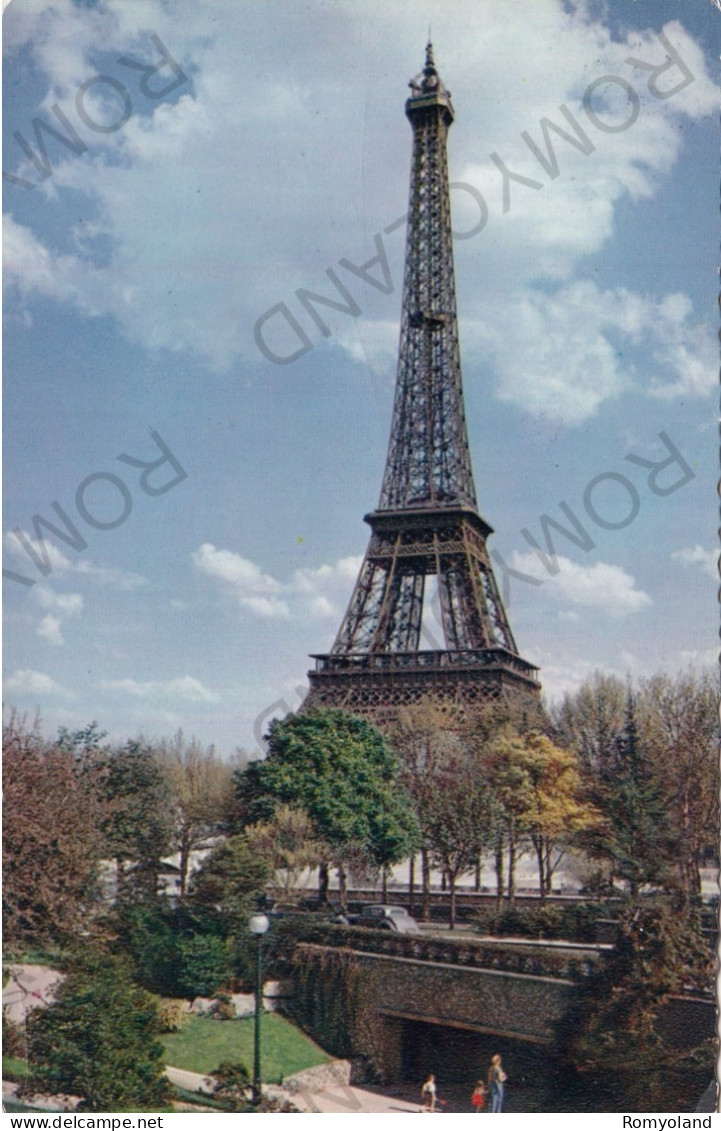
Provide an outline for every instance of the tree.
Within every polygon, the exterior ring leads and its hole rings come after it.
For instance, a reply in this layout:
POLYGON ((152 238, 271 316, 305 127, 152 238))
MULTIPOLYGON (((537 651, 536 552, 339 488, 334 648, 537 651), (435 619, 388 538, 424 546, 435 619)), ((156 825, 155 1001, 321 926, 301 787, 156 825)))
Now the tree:
POLYGON ((288 805, 279 805, 271 820, 252 825, 246 831, 247 841, 251 849, 264 859, 271 870, 273 884, 278 892, 287 897, 299 884, 304 873, 320 864, 324 856, 322 845, 314 839, 314 830, 309 816, 304 810, 288 805))
POLYGON ((190 857, 192 852, 204 846, 209 838, 219 833, 226 825, 234 795, 231 768, 217 757, 213 747, 204 750, 193 738, 187 743, 180 729, 171 740, 162 740, 157 747, 156 753, 169 790, 173 829, 172 835, 175 847, 179 854, 180 886, 181 897, 186 894, 190 857))
POLYGON ((657 675, 643 685, 639 697, 639 714, 650 761, 654 766, 662 786, 667 810, 678 845, 677 865, 681 888, 687 900, 698 898, 701 890, 700 869, 704 852, 717 853, 718 773, 718 688, 710 673, 699 675, 687 671, 672 679, 665 675, 657 675))
MULTIPOLYGON (((236 778, 239 798, 248 824, 271 819, 278 805, 291 804, 304 808, 310 818, 316 838, 325 845, 326 860, 338 868, 341 902, 345 904, 345 860, 349 850, 357 849, 379 867, 407 857, 417 837, 417 826, 407 797, 399 782, 399 764, 382 736, 368 721, 333 710, 316 710, 272 722, 268 736, 268 755, 264 761, 253 762, 236 778)), ((327 898, 327 870, 321 870, 320 898, 327 898)))
POLYGON ((98 783, 87 780, 79 770, 74 753, 41 739, 37 725, 30 728, 14 714, 3 728, 4 821, 3 826, 3 900, 6 942, 9 946, 30 941, 63 943, 75 939, 89 928, 99 894, 98 879, 102 842, 98 826, 106 811, 98 792, 98 783))
POLYGON ((613 762, 616 741, 623 728, 626 695, 623 682, 616 677, 596 671, 575 693, 567 693, 560 707, 554 713, 556 739, 562 747, 574 751, 579 757, 581 770, 587 783, 597 786, 613 762))
MULTIPOLYGON (((252 980, 251 936, 248 929, 249 917, 263 896, 271 874, 267 863, 249 844, 243 833, 228 838, 214 849, 191 878, 188 899, 178 910, 185 918, 190 910, 203 927, 202 933, 216 936, 223 942, 232 971, 246 983, 252 980)), ((214 943, 214 955, 220 960, 220 948, 214 943)))
POLYGON ((534 729, 541 734, 549 725, 541 706, 502 702, 467 708, 440 706, 430 698, 402 711, 389 729, 394 747, 402 759, 402 780, 412 800, 419 820, 423 895, 423 918, 428 919, 430 911, 429 879, 431 858, 438 862, 450 884, 454 904, 456 879, 473 867, 479 888, 482 850, 493 846, 496 857, 499 894, 502 890, 503 838, 497 803, 480 753, 496 735, 509 730, 523 736, 534 729), (452 806, 446 799, 453 796, 452 806), (475 850, 475 859, 468 861, 475 850))
POLYGON ((245 835, 240 834, 228 838, 215 848, 203 862, 192 878, 190 884, 190 893, 194 905, 204 907, 209 913, 221 916, 229 933, 245 922, 250 909, 267 884, 270 872, 267 864, 258 853, 251 848, 245 835))
POLYGON ((531 785, 530 809, 524 818, 538 863, 540 896, 542 901, 551 890, 553 874, 563 858, 565 849, 579 839, 577 834, 600 828, 603 822, 602 816, 595 806, 583 797, 577 759, 572 753, 557 746, 544 735, 532 734, 525 738, 526 757, 525 762, 531 785))
POLYGON ((132 963, 134 976, 145 989, 157 994, 192 999, 200 995, 209 997, 234 975, 232 942, 228 937, 228 925, 215 908, 208 909, 201 906, 194 910, 189 900, 173 906, 165 901, 122 906, 119 917, 117 945, 132 963))
POLYGON ((577 984, 567 1012, 558 1025, 557 1056, 566 1081, 570 1068, 586 1098, 592 1092, 599 1101, 599 1111, 651 1111, 684 1110, 679 1101, 685 1094, 699 1095, 713 1070, 714 1057, 711 1045, 692 1050, 666 1045, 658 1026, 660 1008, 671 996, 691 987, 707 993, 713 981, 713 957, 695 918, 667 899, 639 906, 628 903, 619 914, 618 934, 615 948, 595 970, 577 984), (688 1089, 689 1074, 698 1072, 698 1080, 688 1089))
POLYGON ((613 863, 614 874, 627 881, 632 898, 636 898, 642 886, 662 884, 666 881, 674 848, 663 793, 638 729, 635 697, 629 688, 627 695, 626 714, 623 730, 614 743, 615 756, 611 763, 604 783, 608 800, 606 850, 613 863))
POLYGON ((157 1008, 151 996, 133 983, 126 962, 104 953, 87 953, 81 965, 64 980, 56 991, 54 1003, 46 1008, 33 1011, 28 1019, 28 1040, 31 1077, 23 1089, 25 1093, 75 1094, 81 1097, 80 1110, 102 1112, 152 1110, 165 1103, 168 1089, 162 1056, 163 1048, 157 1037, 159 1029, 157 1008))
POLYGON ((482 747, 481 756, 484 776, 491 795, 489 810, 494 830, 498 896, 499 900, 503 890, 502 868, 504 847, 507 852, 507 875, 506 888, 508 903, 515 905, 515 876, 517 859, 524 842, 530 837, 531 821, 535 801, 533 783, 529 769, 528 749, 524 738, 511 726, 505 726, 482 747))
POLYGON ((124 901, 140 898, 155 898, 161 858, 168 852, 172 843, 172 825, 169 788, 153 749, 142 739, 128 741, 121 748, 105 751, 95 757, 93 767, 102 774, 104 791, 108 804, 108 813, 101 826, 106 844, 106 852, 116 860, 119 900, 124 901))
POLYGON ((456 885, 459 877, 474 868, 488 839, 490 828, 489 792, 479 769, 478 761, 472 750, 457 742, 437 762, 426 784, 426 796, 419 800, 419 818, 432 858, 442 869, 448 881, 450 900, 449 928, 454 930, 456 921, 456 885))
POLYGON ((179 967, 176 978, 177 992, 191 1001, 197 996, 209 997, 218 991, 221 986, 229 981, 233 973, 230 947, 226 940, 215 935, 196 933, 180 938, 178 942, 179 967))
POLYGON ((64 727, 58 728, 58 735, 56 744, 59 748, 72 754, 79 760, 106 748, 102 744, 107 732, 100 730, 97 721, 93 721, 77 731, 71 731, 64 727))
POLYGON ((118 916, 118 943, 132 964, 134 977, 145 988, 154 993, 169 996, 177 996, 177 977, 179 964, 178 945, 178 931, 173 920, 173 909, 161 904, 142 903, 123 905, 118 916))
MULTIPOLYGON (((401 710, 389 729, 391 743, 399 758, 401 766, 400 779, 412 803, 419 825, 419 846, 421 861, 422 916, 425 921, 430 918, 431 835, 429 825, 431 798, 437 792, 435 781, 441 772, 450 749, 457 744, 457 719, 451 719, 431 698, 413 707, 401 710)), ((413 903, 413 857, 411 864, 410 902, 413 903)))

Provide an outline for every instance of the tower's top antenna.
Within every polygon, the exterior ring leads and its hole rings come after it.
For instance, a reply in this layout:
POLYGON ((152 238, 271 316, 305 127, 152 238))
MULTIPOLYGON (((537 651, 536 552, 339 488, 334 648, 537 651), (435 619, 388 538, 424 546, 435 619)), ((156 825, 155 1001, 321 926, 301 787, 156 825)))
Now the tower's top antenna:
POLYGON ((430 27, 429 30, 429 38, 426 46, 425 63, 423 70, 412 79, 409 84, 412 92, 411 100, 421 99, 430 95, 441 96, 444 103, 452 113, 449 100, 451 94, 445 87, 438 74, 435 63, 432 43, 430 39, 430 27))

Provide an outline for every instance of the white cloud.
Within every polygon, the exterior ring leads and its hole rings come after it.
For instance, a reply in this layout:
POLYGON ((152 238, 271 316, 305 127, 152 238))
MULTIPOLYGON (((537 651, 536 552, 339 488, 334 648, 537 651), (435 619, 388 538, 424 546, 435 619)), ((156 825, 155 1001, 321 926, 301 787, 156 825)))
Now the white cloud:
POLYGON ((29 696, 39 695, 66 696, 71 694, 68 690, 47 674, 31 669, 16 669, 9 678, 5 681, 4 690, 6 694, 29 696))
POLYGON ((232 551, 219 549, 206 542, 190 556, 194 564, 202 572, 223 582, 243 607, 260 617, 290 619, 326 619, 340 616, 350 597, 362 558, 353 556, 340 559, 334 564, 296 570, 288 582, 282 582, 264 572, 253 562, 232 551))
MULTIPOLYGON (((401 114, 405 82, 420 63, 419 29, 431 15, 440 70, 455 92, 458 123, 453 132, 453 175, 476 187, 488 201, 491 218, 467 263, 461 292, 471 302, 544 278, 563 279, 613 235, 618 204, 652 197, 678 160, 684 140, 680 123, 714 113, 716 96, 700 49, 678 20, 666 25, 666 35, 693 72, 694 81, 667 99, 653 98, 647 88, 649 72, 628 64, 629 55, 661 64, 667 52, 657 35, 629 30, 615 37, 584 2, 571 7, 560 0, 531 5, 480 5, 474 0, 458 0, 445 11, 421 0, 367 6, 318 4, 296 10, 273 0, 261 5, 222 5, 222 18, 210 20, 204 6, 185 6, 182 22, 159 0, 107 0, 101 10, 64 1, 21 0, 6 16, 8 42, 29 45, 47 81, 46 108, 58 99, 75 123, 74 95, 101 53, 158 59, 149 37, 155 31, 192 78, 171 99, 144 100, 132 71, 114 65, 134 95, 134 114, 121 129, 106 135, 85 131, 87 153, 53 152, 54 173, 37 192, 48 196, 78 193, 92 204, 91 229, 111 250, 107 266, 95 263, 94 242, 74 231, 75 249, 53 247, 13 220, 8 221, 7 278, 22 292, 73 304, 84 314, 113 316, 128 337, 148 347, 195 353, 222 370, 244 355, 260 360, 252 335, 255 318, 302 286, 329 293, 325 269, 344 255, 359 265, 372 255, 372 233, 393 221, 404 205, 409 149, 401 114), (624 132, 606 133, 595 128, 581 107, 584 92, 594 77, 622 75, 642 100, 638 120, 624 132), (549 177, 520 136, 525 129, 544 150, 539 122, 544 116, 570 129, 557 108, 565 103, 594 146, 587 154, 554 135, 560 174, 549 177), (513 170, 542 182, 542 190, 512 184, 510 210, 503 214, 503 179, 489 158, 495 150, 513 170), (508 100, 488 93, 507 89, 510 73, 521 76, 508 100), (238 114, 239 98, 252 89, 252 113, 238 114), (394 128, 388 129, 390 99, 398 98, 394 128), (242 176, 232 172, 241 153, 242 176), (374 63, 364 69, 363 50, 374 63), (176 239, 180 215, 184 239, 176 239)), ((346 347, 377 365, 388 348, 346 332, 346 347)), ((397 314, 397 301, 348 276, 364 296, 382 302, 381 325, 397 314)), ((675 363, 687 383, 706 385, 702 371, 678 344, 675 363)), ((596 92, 596 110, 611 116, 624 110, 609 104, 610 89, 596 92)), ((17 149, 13 171, 34 181, 38 173, 17 149)), ((672 68, 660 85, 679 82, 679 68, 672 68)), ((609 381, 612 361, 600 357, 609 381)))
MULTIPOLYGON (((21 531, 28 545, 39 561, 43 561, 47 570, 46 576, 55 573, 60 575, 69 574, 80 575, 88 578, 94 583, 102 587, 114 588, 123 591, 137 589, 147 584, 147 579, 137 573, 100 566, 84 557, 72 561, 51 541, 43 540, 42 544, 37 540, 32 538, 25 532, 21 531)), ((35 572, 37 565, 14 532, 7 531, 4 538, 5 551, 19 562, 23 562, 35 572)))
MULTIPOLYGON (((59 572, 72 569, 72 564, 62 551, 52 542, 45 541, 42 545, 37 541, 32 539, 26 532, 20 531, 39 560, 46 559, 46 564, 50 567, 50 571, 55 570, 59 572)), ((32 561, 32 559, 14 532, 7 531, 5 535, 4 542, 6 552, 12 556, 26 562, 32 561)), ((36 569, 34 561, 32 567, 36 569)))
POLYGON ((194 677, 186 676, 164 681, 140 681, 130 678, 100 681, 99 688, 107 692, 116 693, 138 699, 151 700, 155 699, 199 703, 216 703, 220 701, 220 696, 206 687, 194 677))
MULTIPOLYGON (((544 697, 552 704, 558 703, 567 693, 575 693, 595 670, 602 670, 602 665, 577 656, 569 656, 560 661, 557 655, 541 653, 541 658, 535 657, 533 662, 538 661, 541 668, 539 676, 542 686, 544 697)), ((618 674, 615 670, 612 674, 618 674)))
POLYGON ((707 574, 715 580, 719 581, 719 550, 705 550, 701 545, 697 544, 694 548, 685 548, 672 552, 671 559, 681 562, 686 565, 698 565, 707 574))
POLYGON ((78 298, 78 287, 74 280, 82 270, 82 266, 75 257, 55 254, 41 243, 28 228, 16 222, 10 212, 3 214, 4 286, 8 287, 17 286, 23 296, 34 292, 44 297, 63 301, 78 298))
POLYGON ((57 647, 65 643, 61 629, 66 619, 80 614, 83 608, 84 601, 82 595, 75 593, 58 593, 46 586, 37 586, 32 591, 34 599, 44 609, 51 610, 41 620, 36 630, 36 634, 57 647))
POLYGON ((548 600, 555 606, 561 606, 563 612, 573 612, 576 608, 595 609, 615 618, 620 618, 640 612, 652 605, 652 600, 644 591, 637 588, 634 577, 620 566, 602 562, 591 565, 582 565, 560 555, 556 556, 560 572, 551 577, 547 574, 534 554, 513 551, 510 561, 512 568, 543 581, 545 586, 536 590, 538 603, 548 600))
POLYGON ((278 597, 282 587, 278 581, 269 575, 265 574, 251 561, 231 551, 219 549, 209 543, 204 543, 191 556, 193 562, 200 571, 225 583, 236 595, 241 605, 259 616, 271 618, 277 617, 286 618, 291 615, 286 603, 278 597))
POLYGON ((484 318, 465 324, 463 335, 472 347, 491 357, 498 382, 499 397, 537 416, 571 425, 580 424, 595 413, 602 404, 637 386, 640 360, 652 356, 658 370, 647 392, 656 397, 707 396, 715 382, 713 337, 710 327, 693 322, 691 301, 684 295, 669 295, 660 301, 620 288, 603 291, 593 282, 583 280, 550 292, 529 288, 521 295, 485 304, 484 318))
MULTIPOLYGON (((284 619, 339 620, 347 606, 363 559, 359 555, 342 558, 334 564, 296 571, 288 582, 282 582, 262 572, 255 564, 231 551, 218 550, 210 544, 204 544, 192 557, 197 567, 210 576, 222 579, 243 607, 260 617, 277 616, 276 603, 282 604, 284 619), (253 588, 266 588, 273 596, 264 596, 253 588)), ((620 566, 599 562, 591 566, 581 565, 561 555, 557 556, 559 571, 555 577, 549 577, 534 554, 514 551, 510 560, 511 567, 546 583, 539 599, 551 602, 559 618, 571 621, 579 620, 578 609, 597 609, 617 619, 639 612, 653 604, 651 598, 636 586, 635 579, 620 566)), ((434 613, 434 592, 432 584, 428 591, 423 626, 434 636, 442 640, 442 633, 434 613)))
POLYGON ((103 587, 114 588, 123 591, 135 590, 148 584, 147 579, 141 575, 130 571, 124 571, 108 567, 98 566, 86 559, 82 559, 72 568, 74 573, 88 577, 95 583, 103 587))
POLYGON ((46 587, 38 587, 32 592, 42 607, 51 609, 64 617, 68 617, 79 613, 83 607, 83 597, 76 593, 58 593, 46 587))
POLYGON ((47 614, 41 621, 35 633, 54 645, 61 645, 65 642, 61 632, 61 622, 60 618, 51 614, 47 614))

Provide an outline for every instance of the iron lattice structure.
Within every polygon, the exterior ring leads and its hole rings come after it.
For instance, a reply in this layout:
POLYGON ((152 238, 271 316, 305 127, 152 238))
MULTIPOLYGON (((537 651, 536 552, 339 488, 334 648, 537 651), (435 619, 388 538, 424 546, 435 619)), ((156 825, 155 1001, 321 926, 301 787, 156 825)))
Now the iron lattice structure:
POLYGON ((467 705, 508 697, 538 703, 537 669, 519 656, 489 559, 485 541, 493 530, 478 512, 465 420, 458 336, 446 147, 448 131, 454 117, 450 96, 438 75, 429 43, 424 70, 413 81, 405 109, 414 132, 398 369, 390 441, 378 509, 364 517, 373 532, 345 617, 329 654, 314 655, 315 669, 309 672, 310 689, 302 707, 333 706, 381 719, 429 697, 440 703, 467 705), (444 641, 434 640, 422 621, 430 577, 435 578, 437 617, 444 641))

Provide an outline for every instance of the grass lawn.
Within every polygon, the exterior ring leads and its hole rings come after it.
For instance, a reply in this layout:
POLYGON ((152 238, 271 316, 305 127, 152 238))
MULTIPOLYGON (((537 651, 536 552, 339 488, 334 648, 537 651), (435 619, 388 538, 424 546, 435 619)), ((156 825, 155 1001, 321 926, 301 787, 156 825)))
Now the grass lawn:
POLYGON ((65 964, 66 956, 63 951, 56 949, 45 950, 38 948, 29 947, 11 956, 5 953, 5 967, 22 964, 48 966, 55 969, 62 970, 65 964))
POLYGON ((22 1058, 7 1056, 2 1056, 2 1074, 4 1079, 15 1080, 19 1080, 24 1078, 28 1075, 28 1071, 26 1061, 22 1058))
MULTIPOLYGON (((243 1062, 252 1073, 253 1058, 254 1021, 252 1017, 229 1021, 222 1021, 200 1017, 191 1019, 177 1032, 165 1035, 162 1039, 166 1050, 166 1063, 172 1066, 204 1074, 210 1073, 225 1061, 233 1063, 243 1062)), ((289 1021, 276 1013, 265 1013, 262 1018, 261 1038, 262 1064, 262 1080, 269 1083, 276 1083, 295 1072, 327 1062, 331 1059, 323 1050, 289 1021)))

